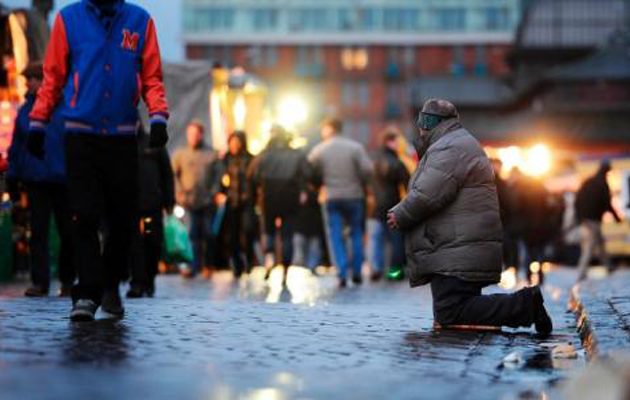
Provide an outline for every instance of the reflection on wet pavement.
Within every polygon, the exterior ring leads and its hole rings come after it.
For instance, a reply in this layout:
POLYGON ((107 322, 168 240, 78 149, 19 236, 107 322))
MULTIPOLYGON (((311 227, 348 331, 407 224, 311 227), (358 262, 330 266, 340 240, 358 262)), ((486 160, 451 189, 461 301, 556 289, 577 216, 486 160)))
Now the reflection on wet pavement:
POLYGON ((212 281, 183 280, 178 277, 160 277, 156 299, 139 299, 126 302, 127 315, 123 321, 100 320, 92 324, 71 324, 67 318, 69 303, 63 299, 44 299, 6 298, 8 294, 18 292, 14 286, 0 288, 0 389, 11 398, 171 398, 266 399, 313 398, 540 398, 554 393, 556 383, 583 364, 583 360, 555 360, 550 355, 555 344, 571 342, 577 346, 572 316, 564 313, 568 283, 573 278, 561 271, 550 274, 545 292, 558 329, 553 337, 543 342, 535 338, 529 330, 505 330, 501 333, 433 331, 430 293, 427 288, 411 289, 405 284, 378 283, 337 291, 335 276, 313 277, 306 269, 291 269, 287 289, 281 286, 281 269, 275 271, 269 283, 264 282, 261 270, 255 270, 249 279, 233 282, 228 274, 216 274, 212 281), (522 354, 523 364, 513 368, 503 368, 503 358, 514 350, 522 354))

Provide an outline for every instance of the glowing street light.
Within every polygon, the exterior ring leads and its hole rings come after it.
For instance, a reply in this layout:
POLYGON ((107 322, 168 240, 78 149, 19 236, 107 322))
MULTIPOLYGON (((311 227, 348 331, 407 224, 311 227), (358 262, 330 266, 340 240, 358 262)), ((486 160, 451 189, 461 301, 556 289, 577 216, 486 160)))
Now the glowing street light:
POLYGON ((297 96, 293 95, 282 99, 278 104, 277 113, 277 120, 279 124, 286 128, 292 128, 306 121, 308 117, 308 108, 304 100, 297 96))

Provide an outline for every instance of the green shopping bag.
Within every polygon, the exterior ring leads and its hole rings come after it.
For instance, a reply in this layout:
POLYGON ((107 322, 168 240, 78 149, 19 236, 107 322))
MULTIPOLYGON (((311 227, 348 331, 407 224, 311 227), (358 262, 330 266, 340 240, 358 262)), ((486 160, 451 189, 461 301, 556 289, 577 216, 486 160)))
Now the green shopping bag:
POLYGON ((186 263, 192 262, 194 257, 192 245, 185 225, 173 215, 170 215, 166 217, 164 224, 164 261, 169 264, 186 263))

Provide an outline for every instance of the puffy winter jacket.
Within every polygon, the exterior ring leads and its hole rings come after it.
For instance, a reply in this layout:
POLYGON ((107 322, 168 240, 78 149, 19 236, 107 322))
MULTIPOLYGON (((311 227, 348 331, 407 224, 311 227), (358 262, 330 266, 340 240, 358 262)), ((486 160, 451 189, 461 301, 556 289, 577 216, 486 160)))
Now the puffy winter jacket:
POLYGON ((168 109, 165 97, 160 56, 154 22, 148 13, 140 7, 126 3, 122 0, 115 0, 111 16, 107 15, 91 0, 84 0, 63 8, 55 19, 44 64, 44 80, 31 115, 31 129, 42 129, 63 96, 61 108, 67 130, 95 134, 136 134, 138 121, 138 101, 143 98, 148 107, 152 123, 165 123, 168 116, 168 109))
POLYGON ((59 116, 59 112, 55 112, 51 122, 47 127, 46 131, 47 139, 45 143, 45 160, 40 160, 31 155, 26 148, 26 144, 29 127, 29 115, 35 101, 35 95, 28 95, 25 102, 20 109, 16 118, 12 141, 9 151, 9 168, 7 178, 27 182, 64 183, 66 179, 63 119, 59 116))
POLYGON ((430 132, 428 148, 410 180, 408 194, 392 211, 405 235, 409 277, 412 287, 429 283, 435 274, 453 276, 467 281, 496 282, 500 279, 502 259, 502 229, 493 170, 489 160, 477 140, 454 118, 443 122, 430 132))

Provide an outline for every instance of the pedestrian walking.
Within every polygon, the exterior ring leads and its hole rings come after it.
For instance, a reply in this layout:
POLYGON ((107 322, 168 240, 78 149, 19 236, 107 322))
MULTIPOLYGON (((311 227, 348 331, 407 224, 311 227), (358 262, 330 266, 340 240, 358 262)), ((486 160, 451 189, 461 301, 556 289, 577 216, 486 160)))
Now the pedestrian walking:
POLYGON ((204 142, 205 128, 202 122, 193 119, 188 125, 186 129, 187 144, 176 151, 173 156, 172 163, 175 180, 176 202, 187 211, 190 217, 190 227, 189 234, 193 247, 194 259, 190 268, 181 270, 184 277, 193 277, 202 271, 209 278, 213 268, 217 266, 216 251, 216 236, 212 231, 212 225, 216 212, 216 207, 212 198, 212 183, 217 179, 215 175, 217 156, 204 142))
POLYGON ((163 218, 164 213, 171 214, 175 205, 174 186, 174 177, 169 156, 166 148, 150 148, 149 143, 149 138, 141 125, 138 131, 139 154, 138 159, 138 185, 139 191, 138 200, 138 218, 140 229, 137 233, 132 248, 131 275, 130 287, 127 293, 127 298, 153 297, 155 292, 155 280, 161 255, 164 237, 163 218))
POLYGON ((303 266, 310 270, 313 275, 318 275, 317 271, 317 267, 323 265, 324 259, 326 255, 326 242, 325 231, 323 221, 322 208, 319 202, 319 192, 317 188, 313 183, 311 177, 311 182, 307 183, 305 188, 306 192, 302 197, 297 215, 296 231, 294 241, 294 259, 293 264, 303 266))
POLYGON ((293 259, 293 244, 296 221, 301 202, 304 203, 306 194, 305 189, 308 179, 308 165, 305 156, 302 151, 290 148, 291 136, 280 126, 272 126, 270 140, 266 148, 254 162, 253 167, 253 178, 256 186, 260 188, 264 237, 265 265, 266 271, 264 279, 268 279, 274 266, 279 263, 284 267, 283 283, 286 283, 289 268, 293 259), (279 235, 281 242, 281 260, 275 260, 276 239, 279 235))
POLYGON ((155 26, 152 18, 144 9, 121 0, 83 0, 63 8, 55 19, 44 65, 44 81, 32 111, 28 147, 30 152, 40 159, 45 155, 46 126, 56 106, 60 103, 66 130, 66 160, 76 264, 78 271, 78 284, 72 288, 73 307, 70 316, 73 321, 93 321, 98 307, 114 317, 123 317, 124 311, 119 292, 119 281, 127 275, 130 246, 137 229, 137 148, 138 101, 143 98, 149 111, 151 122, 150 147, 163 147, 168 139, 166 126, 168 111, 163 84, 161 62, 155 26), (105 242, 102 247, 98 237, 101 223, 105 225, 105 242))
POLYGON ((54 216, 56 230, 60 240, 59 256, 57 262, 61 286, 59 292, 60 296, 69 296, 76 277, 72 253, 72 240, 70 228, 70 215, 66 179, 63 120, 57 111, 46 129, 47 140, 45 146, 45 158, 41 160, 31 155, 26 148, 29 129, 29 115, 33 108, 37 93, 41 86, 43 78, 43 66, 41 62, 30 63, 22 74, 27 80, 28 91, 26 101, 19 111, 15 123, 12 143, 9 149, 9 165, 8 176, 11 198, 17 202, 20 197, 20 185, 25 188, 30 219, 30 237, 29 241, 31 284, 24 293, 29 297, 48 296, 51 278, 49 239, 51 216, 54 216))
POLYGON ((385 254, 386 246, 389 245, 391 250, 391 258, 389 264, 388 279, 399 280, 403 278, 403 270, 405 262, 405 254, 403 237, 400 231, 390 229, 387 224, 387 214, 390 209, 400 202, 402 194, 406 188, 410 175, 404 164, 398 156, 399 136, 398 132, 390 129, 383 133, 381 147, 376 154, 374 163, 375 167, 372 182, 376 203, 373 217, 368 222, 368 243, 372 272, 371 279, 376 282, 382 278, 385 266, 385 254))
POLYGON ((388 225, 405 232, 410 286, 418 286, 430 283, 433 297, 434 320, 441 325, 475 325, 525 327, 535 324, 536 331, 544 337, 552 332, 552 323, 545 309, 540 287, 529 287, 512 294, 481 295, 482 288, 500 280, 502 257, 502 232, 496 188, 491 164, 480 144, 461 124, 455 106, 446 100, 430 99, 424 105, 416 123, 419 129, 418 153, 422 155, 419 165, 410 180, 407 196, 388 213, 388 225))
POLYGON ((247 148, 246 133, 237 130, 228 137, 228 151, 219 165, 219 171, 216 175, 218 180, 216 193, 217 205, 225 208, 221 232, 223 246, 227 251, 227 257, 231 264, 235 278, 240 278, 243 273, 248 273, 255 262, 254 249, 254 242, 258 234, 258 229, 254 207, 255 199, 250 165, 253 159, 247 148))
POLYGON ((579 189, 576 196, 575 207, 577 221, 580 225, 581 245, 581 253, 578 265, 578 281, 586 279, 588 267, 594 254, 598 254, 601 262, 605 265, 611 274, 614 270, 614 266, 606 250, 606 246, 601 226, 603 215, 609 211, 617 223, 621 222, 621 219, 612 205, 611 198, 610 189, 607 182, 607 176, 611 169, 611 164, 607 161, 603 161, 600 166, 596 174, 586 180, 579 189))
POLYGON ((343 125, 341 121, 333 118, 325 120, 322 124, 321 133, 323 141, 314 148, 307 157, 316 172, 321 175, 325 192, 324 216, 327 233, 328 246, 339 275, 339 287, 346 287, 347 283, 348 266, 352 265, 352 282, 357 285, 362 283, 361 270, 364 258, 363 247, 363 240, 365 229, 365 206, 366 186, 373 170, 373 165, 362 145, 342 135, 343 125), (351 260, 345 245, 344 226, 349 226, 352 245, 351 260))

